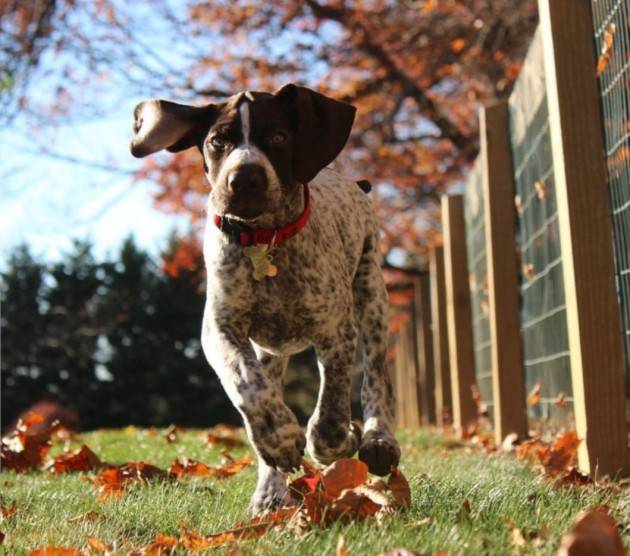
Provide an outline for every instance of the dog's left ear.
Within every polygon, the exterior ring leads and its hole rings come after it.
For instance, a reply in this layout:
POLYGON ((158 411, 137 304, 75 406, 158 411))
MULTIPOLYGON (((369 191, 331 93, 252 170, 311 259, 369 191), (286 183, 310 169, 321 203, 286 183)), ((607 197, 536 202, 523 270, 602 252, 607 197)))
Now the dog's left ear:
POLYGON ((203 132, 207 130, 217 115, 218 109, 215 105, 197 106, 183 105, 164 100, 151 99, 138 104, 134 111, 134 123, 133 127, 134 135, 130 147, 131 153, 138 158, 146 156, 162 149, 166 149, 170 152, 177 152, 193 146, 198 143, 203 132))
POLYGON ((343 148, 349 136, 357 109, 352 105, 329 98, 305 87, 290 84, 283 87, 275 93, 276 97, 283 102, 288 109, 295 131, 295 141, 293 167, 295 178, 299 181, 305 183, 311 180, 322 169, 334 160, 343 148))

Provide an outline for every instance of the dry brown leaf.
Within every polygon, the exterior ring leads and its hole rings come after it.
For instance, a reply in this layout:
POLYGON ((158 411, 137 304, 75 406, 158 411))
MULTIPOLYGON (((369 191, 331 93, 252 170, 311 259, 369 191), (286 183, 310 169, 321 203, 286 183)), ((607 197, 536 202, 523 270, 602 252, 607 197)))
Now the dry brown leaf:
POLYGON ((526 279, 529 281, 533 279, 535 275, 535 271, 533 265, 530 263, 523 262, 525 263, 522 263, 522 272, 526 279))
POLYGON ((346 550, 345 546, 345 542, 343 536, 340 536, 336 547, 336 556, 350 556, 349 552, 346 550))
POLYGON ((101 554, 108 555, 112 554, 113 550, 112 546, 107 544, 99 538, 95 537, 87 537, 87 544, 88 554, 101 554))
POLYGON ((555 441, 552 449, 546 462, 542 462, 548 471, 555 472, 560 472, 570 467, 576 461, 578 448, 581 441, 574 430, 558 435, 555 441))
POLYGON ((56 456, 52 463, 52 470, 57 474, 79 471, 89 471, 105 466, 96 454, 85 445, 82 445, 80 449, 74 453, 66 453, 56 456))
POLYGON ((227 436, 210 433, 207 436, 207 441, 210 446, 222 445, 228 448, 241 447, 246 446, 246 443, 242 440, 234 436, 227 436))
POLYGON ((170 425, 165 432, 165 438, 168 443, 174 443, 179 441, 178 432, 182 431, 181 427, 179 427, 175 425, 170 425))
POLYGON ((388 480, 387 485, 393 494, 395 504, 393 505, 398 508, 406 508, 410 506, 411 500, 410 488, 408 482, 402 473, 399 472, 397 468, 394 468, 388 480))
POLYGON ((561 391, 553 402, 556 407, 563 408, 566 406, 565 395, 565 393, 561 391))
POLYGON ((361 485, 366 481, 368 473, 368 466, 363 462, 359 460, 346 458, 338 460, 329 466, 322 472, 321 476, 323 487, 326 493, 333 497, 337 497, 344 489, 351 489, 361 485))
POLYGON ((392 550, 385 553, 381 553, 380 556, 423 556, 421 553, 403 548, 396 548, 392 550))
POLYGON ((457 53, 461 52, 464 49, 466 45, 466 41, 462 38, 457 38, 451 42, 451 48, 452 52, 457 53))
POLYGON ((541 399, 541 387, 540 383, 536 383, 530 392, 527 397, 527 405, 535 405, 540 403, 541 399))
POLYGON ((185 476, 194 477, 209 477, 226 478, 238 473, 251 464, 253 461, 253 456, 246 456, 237 460, 232 460, 220 467, 211 467, 199 461, 187 458, 176 459, 169 469, 169 473, 178 479, 185 476))
POLYGON ((138 554, 144 556, 168 556, 174 552, 180 542, 177 537, 157 533, 154 541, 134 552, 133 555, 138 554))
POLYGON ((611 22, 608 27, 604 32, 601 53, 597 63, 597 76, 601 75, 605 70, 609 63, 612 56, 613 51, 614 39, 616 31, 616 26, 614 22, 611 22))
POLYGON ((170 476, 161 469, 145 462, 141 461, 137 462, 128 463, 118 467, 110 467, 101 472, 94 480, 99 496, 105 496, 121 494, 124 490, 129 482, 138 482, 145 483, 150 480, 159 479, 166 479, 170 476))
POLYGON ((15 501, 14 500, 10 506, 2 507, 0 507, 0 522, 1 522, 5 519, 11 517, 16 514, 17 510, 17 505, 15 501))
POLYGON ((557 556, 622 556, 626 554, 617 524, 614 519, 610 516, 608 506, 599 506, 589 511, 578 514, 575 525, 570 532, 563 537, 557 556))
POLYGON ((19 420, 15 430, 1 440, 0 459, 2 468, 19 472, 23 472, 41 467, 44 458, 50 449, 52 442, 51 437, 59 425, 55 423, 43 429, 36 426, 43 422, 43 418, 38 414, 32 412, 24 419, 19 420))
POLYGON ((544 182, 545 181, 539 180, 534 183, 534 187, 536 191, 538 199, 541 200, 545 200, 545 199, 547 195, 546 186, 544 182))
POLYGON ((49 547, 34 549, 30 554, 30 556, 83 556, 80 550, 76 548, 57 547, 49 546, 49 547))

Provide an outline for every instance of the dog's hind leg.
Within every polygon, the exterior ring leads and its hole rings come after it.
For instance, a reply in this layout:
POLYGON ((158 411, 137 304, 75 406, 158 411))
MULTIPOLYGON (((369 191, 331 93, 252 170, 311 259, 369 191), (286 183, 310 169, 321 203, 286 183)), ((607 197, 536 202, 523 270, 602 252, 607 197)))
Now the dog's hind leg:
POLYGON ((388 297, 380 268, 378 250, 378 236, 374 234, 366 239, 358 269, 353 282, 354 306, 364 349, 364 374, 361 392, 361 396, 364 424, 363 438, 359 450, 359 458, 367 464, 371 473, 382 475, 388 474, 393 466, 398 465, 400 457, 400 449, 394 435, 395 426, 393 389, 386 363, 388 336, 388 297))

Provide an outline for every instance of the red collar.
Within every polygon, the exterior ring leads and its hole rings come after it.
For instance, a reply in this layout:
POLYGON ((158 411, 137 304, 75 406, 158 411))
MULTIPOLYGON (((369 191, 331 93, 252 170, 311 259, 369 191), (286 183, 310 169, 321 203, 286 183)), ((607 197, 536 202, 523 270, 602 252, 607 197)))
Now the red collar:
POLYGON ((213 219, 216 226, 238 243, 245 246, 264 244, 278 246, 301 231, 307 223, 311 213, 311 206, 309 190, 307 184, 304 184, 304 209, 301 215, 294 221, 281 228, 272 229, 258 228, 252 228, 241 221, 219 215, 215 215, 213 219))

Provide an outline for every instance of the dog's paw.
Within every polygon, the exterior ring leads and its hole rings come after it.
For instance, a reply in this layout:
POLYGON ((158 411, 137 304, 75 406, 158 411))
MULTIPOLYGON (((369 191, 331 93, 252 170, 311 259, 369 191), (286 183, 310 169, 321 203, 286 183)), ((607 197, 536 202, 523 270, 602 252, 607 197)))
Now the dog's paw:
POLYGON ((297 424, 287 424, 274 431, 265 438, 257 438, 254 443, 258 452, 267 465, 273 468, 286 473, 299 469, 306 445, 306 439, 303 430, 297 424))
POLYGON ((323 427, 316 424, 310 426, 307 435, 308 440, 307 449, 309 453, 315 461, 323 465, 328 465, 339 459, 352 457, 359 447, 361 440, 361 428, 351 422, 345 431, 329 427, 323 427))
POLYGON ((286 475, 277 471, 268 468, 266 472, 259 477, 259 481, 250 503, 252 513, 254 516, 261 513, 275 509, 275 508, 287 505, 293 501, 287 486, 286 475))
POLYGON ((397 466, 400 459, 400 449, 397 441, 393 436, 375 431, 370 431, 365 434, 359 450, 359 459, 368 465, 369 472, 376 475, 383 476, 390 473, 392 466, 397 466))

